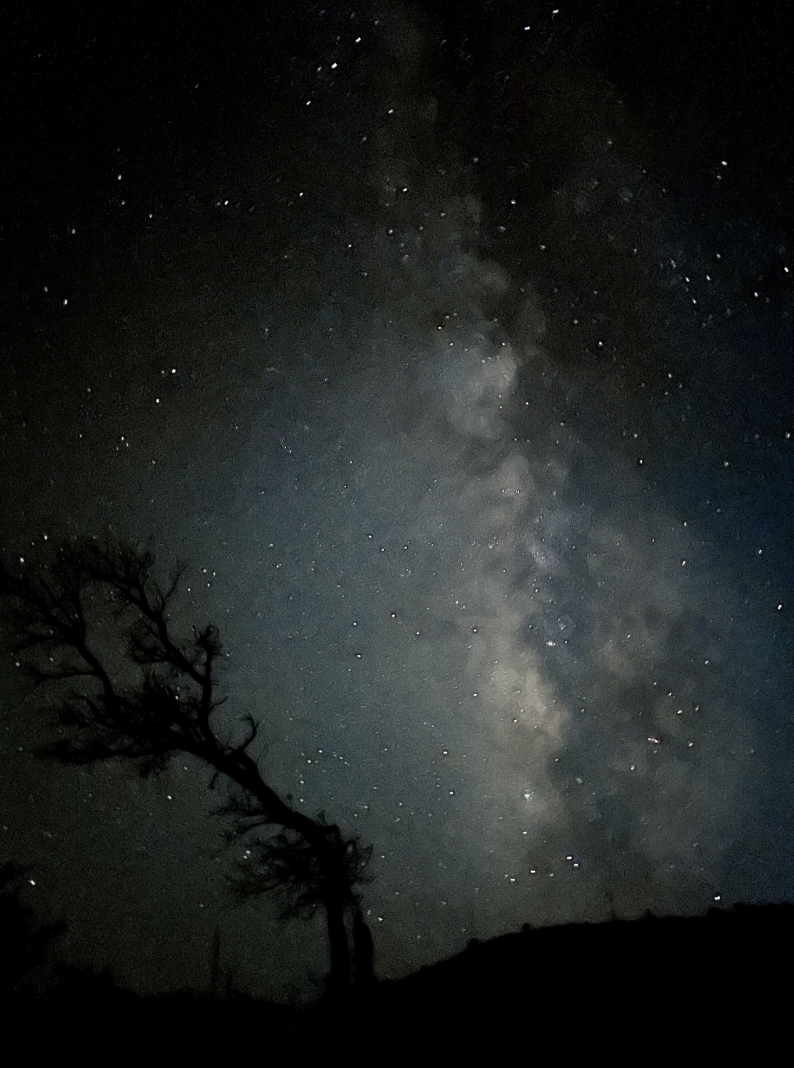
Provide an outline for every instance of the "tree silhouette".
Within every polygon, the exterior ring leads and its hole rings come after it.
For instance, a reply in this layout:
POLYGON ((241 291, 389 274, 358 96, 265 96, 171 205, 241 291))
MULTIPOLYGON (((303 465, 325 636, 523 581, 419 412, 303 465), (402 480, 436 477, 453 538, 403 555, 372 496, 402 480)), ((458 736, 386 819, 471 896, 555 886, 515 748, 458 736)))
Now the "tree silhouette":
POLYGON ((228 799, 221 812, 231 819, 230 838, 245 835, 250 848, 233 884, 242 896, 276 890, 281 895, 284 916, 308 916, 324 910, 330 950, 329 996, 372 981, 371 941, 356 888, 364 881, 371 848, 362 848, 356 837, 345 838, 336 824, 326 822, 324 813, 312 818, 297 810, 268 784, 250 750, 259 728, 251 713, 241 717, 249 729, 239 745, 224 741, 215 712, 226 699, 216 696, 216 678, 222 646, 216 626, 194 627, 188 640, 178 638, 171 612, 186 566, 178 565, 164 589, 154 576, 155 558, 150 551, 109 539, 65 542, 34 566, 20 557, 15 566, 0 564, 0 594, 6 603, 5 643, 38 687, 55 687, 53 699, 43 701, 41 711, 54 716, 63 737, 39 751, 64 763, 82 765, 113 758, 133 759, 142 775, 161 772, 175 752, 191 753, 214 769, 213 788, 220 776, 229 785, 228 799), (119 654, 113 635, 124 637, 127 649, 119 654))
POLYGON ((45 963, 51 941, 66 930, 66 925, 61 921, 51 925, 38 927, 34 926, 33 911, 22 904, 19 894, 19 885, 27 871, 9 862, 0 865, 0 999, 4 1005, 11 999, 31 993, 35 990, 32 980, 34 971, 45 963))

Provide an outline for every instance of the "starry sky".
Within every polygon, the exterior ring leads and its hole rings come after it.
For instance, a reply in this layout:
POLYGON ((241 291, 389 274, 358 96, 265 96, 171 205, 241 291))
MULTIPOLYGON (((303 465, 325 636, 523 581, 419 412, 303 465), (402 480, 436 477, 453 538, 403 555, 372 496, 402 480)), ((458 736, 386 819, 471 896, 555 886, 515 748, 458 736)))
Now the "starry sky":
MULTIPOLYGON (((791 70, 782 7, 726 4, 300 2, 279 15, 264 4, 83 4, 78 15, 17 14, 2 46, 0 429, 0 536, 4 553, 34 556, 62 536, 105 533, 153 544, 165 575, 177 556, 190 563, 178 615, 185 625, 215 621, 224 640, 227 729, 248 712, 258 718, 265 778, 311 816, 321 811, 375 848, 365 900, 380 976, 395 977, 519 926, 705 911, 714 904, 791 900, 792 888, 792 433, 791 70)), ((224 882, 239 848, 226 849, 209 771, 187 757, 146 783, 124 764, 81 769, 43 765, 30 751, 47 737, 7 656, 0 670, 2 858, 31 866, 25 899, 46 920, 65 919, 61 959, 102 968, 140 992, 207 986, 213 931, 237 985, 258 995, 295 998, 313 993, 327 966, 321 921, 280 925, 272 902, 233 906, 224 882)))

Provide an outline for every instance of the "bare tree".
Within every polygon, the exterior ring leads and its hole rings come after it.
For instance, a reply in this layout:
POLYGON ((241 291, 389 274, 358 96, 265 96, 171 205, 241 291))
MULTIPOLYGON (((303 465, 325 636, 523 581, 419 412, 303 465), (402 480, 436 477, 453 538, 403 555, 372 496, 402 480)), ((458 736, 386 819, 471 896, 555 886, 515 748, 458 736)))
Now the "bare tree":
POLYGON ((15 566, 0 564, 0 593, 7 607, 4 625, 6 644, 38 687, 56 687, 53 699, 43 701, 42 710, 54 714, 63 737, 41 751, 65 763, 82 765, 113 758, 134 759, 142 776, 163 770, 173 753, 191 753, 215 770, 212 785, 222 776, 230 788, 223 812, 231 821, 230 837, 246 836, 250 849, 233 885, 244 896, 273 890, 281 894, 284 915, 310 916, 320 909, 325 913, 330 951, 329 995, 372 981, 371 937, 361 910, 358 886, 364 881, 371 848, 362 848, 356 837, 345 838, 336 824, 302 814, 268 784, 250 750, 259 728, 251 713, 242 717, 247 726, 246 738, 236 745, 222 739, 214 713, 225 700, 216 694, 216 679, 222 647, 216 626, 194 627, 188 640, 177 638, 171 612, 186 567, 178 565, 165 588, 155 579, 153 553, 115 540, 63 543, 35 567, 20 558, 15 566), (112 652, 111 634, 122 634, 127 647, 121 656, 112 652))

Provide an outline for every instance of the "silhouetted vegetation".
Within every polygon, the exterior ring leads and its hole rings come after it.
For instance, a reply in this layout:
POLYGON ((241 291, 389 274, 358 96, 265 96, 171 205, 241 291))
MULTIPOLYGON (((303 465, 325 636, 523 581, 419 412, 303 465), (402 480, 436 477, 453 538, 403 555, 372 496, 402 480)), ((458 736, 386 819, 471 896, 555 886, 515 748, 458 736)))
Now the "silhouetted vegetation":
MULTIPOLYGON (((62 1052, 65 1034, 80 1043, 116 1043, 123 1034, 126 1048, 146 1050, 155 1034, 159 1052, 227 1056, 244 1035, 250 1040, 267 1029, 269 1048, 278 1050, 278 1042, 299 1042, 303 1054, 327 1052, 329 1045, 376 1051, 375 1059, 406 1053, 467 1050, 473 1038, 525 1052, 547 1051, 557 1045, 572 1054, 621 1049, 659 1053, 662 1048, 705 1048, 713 1057, 719 1047, 732 1047, 738 1036, 749 1038, 758 1061, 786 1035, 790 986, 786 965, 794 936, 794 907, 789 904, 713 909, 703 918, 658 918, 533 929, 527 923, 521 931, 482 942, 474 938, 463 952, 398 980, 356 989, 341 1010, 326 999, 302 1009, 263 1001, 229 988, 204 992, 185 989, 158 996, 140 996, 115 984, 110 973, 59 965, 46 989, 27 987, 11 999, 16 1027, 46 1025, 40 1039, 62 1052)), ((34 931, 26 913, 29 944, 24 960, 40 959, 42 929, 34 931)))
POLYGON ((330 947, 329 993, 336 994, 372 981, 371 938, 361 911, 359 891, 371 851, 320 815, 314 819, 297 810, 268 784, 251 749, 260 727, 249 713, 237 718, 248 726, 243 741, 226 740, 230 724, 215 714, 225 699, 217 695, 217 671, 223 648, 215 626, 193 627, 189 639, 179 638, 171 613, 186 568, 178 567, 164 588, 155 577, 155 559, 151 552, 115 541, 63 543, 42 560, 0 566, 0 591, 7 608, 4 630, 7 645, 36 686, 48 689, 40 711, 55 716, 61 737, 41 752, 65 763, 83 765, 106 759, 130 758, 143 776, 162 771, 173 753, 190 753, 206 762, 229 787, 223 814, 231 819, 231 838, 245 837, 250 852, 233 885, 244 896, 272 891, 281 894, 284 915, 308 916, 324 910, 330 947), (122 659, 113 653, 113 633, 126 640, 122 659))
POLYGON ((0 867, 0 1005, 19 997, 32 994, 36 991, 35 972, 45 964, 52 941, 67 928, 64 922, 60 922, 46 926, 36 926, 33 910, 24 906, 20 898, 20 885, 26 873, 24 869, 9 862, 0 867))

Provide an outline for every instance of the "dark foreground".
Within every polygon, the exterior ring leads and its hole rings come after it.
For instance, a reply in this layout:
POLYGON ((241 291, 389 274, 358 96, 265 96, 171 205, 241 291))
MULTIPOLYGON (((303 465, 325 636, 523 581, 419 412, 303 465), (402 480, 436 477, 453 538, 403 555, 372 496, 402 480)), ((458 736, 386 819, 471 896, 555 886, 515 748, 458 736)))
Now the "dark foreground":
POLYGON ((243 997, 221 1000, 185 992, 161 998, 140 998, 107 982, 76 981, 56 997, 19 1000, 10 1016, 14 1041, 23 1034, 28 1055, 53 1049, 116 1052, 171 1058, 175 1055, 235 1056, 238 1051, 257 1049, 263 1061, 315 1053, 351 1062, 386 1063, 392 1055, 465 1049, 472 1042, 492 1050, 518 1048, 525 1059, 544 1051, 567 1057, 605 1049, 621 1057, 651 1059, 662 1050, 732 1052, 734 1044, 750 1044, 754 1061, 786 1033, 792 1009, 791 957, 794 939, 794 906, 786 904, 712 911, 703 918, 659 918, 521 931, 483 943, 472 942, 463 953, 339 1004, 320 1004, 300 1011, 243 997))

